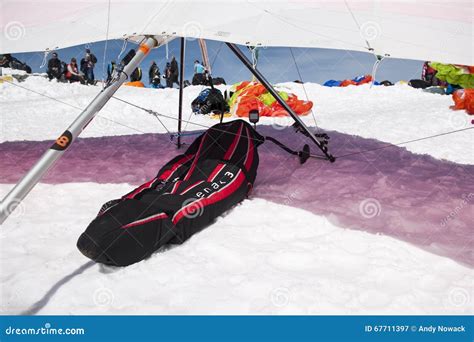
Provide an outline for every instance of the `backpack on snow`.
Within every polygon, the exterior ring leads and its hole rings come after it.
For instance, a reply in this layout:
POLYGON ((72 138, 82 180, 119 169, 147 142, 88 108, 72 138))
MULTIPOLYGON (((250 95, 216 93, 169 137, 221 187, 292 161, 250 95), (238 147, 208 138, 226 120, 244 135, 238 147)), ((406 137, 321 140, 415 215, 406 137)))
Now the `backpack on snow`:
POLYGON ((218 89, 214 88, 207 88, 202 91, 195 100, 191 103, 192 111, 196 114, 208 114, 212 112, 223 113, 228 111, 229 107, 223 96, 222 92, 218 89))
POLYGON ((198 73, 194 75, 191 82, 193 86, 194 85, 207 85, 208 83, 208 81, 206 75, 203 73, 198 73))

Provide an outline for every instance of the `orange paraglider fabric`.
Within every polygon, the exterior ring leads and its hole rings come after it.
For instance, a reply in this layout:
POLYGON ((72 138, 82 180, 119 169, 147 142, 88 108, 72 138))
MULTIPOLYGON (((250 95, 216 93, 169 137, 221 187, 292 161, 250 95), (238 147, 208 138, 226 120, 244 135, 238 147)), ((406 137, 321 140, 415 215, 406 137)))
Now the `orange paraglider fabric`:
POLYGON ((459 110, 465 109, 469 115, 474 115, 474 89, 459 89, 454 92, 452 96, 453 100, 455 104, 452 109, 459 110))
POLYGON ((465 107, 468 114, 473 115, 474 115, 474 89, 465 89, 465 107))
POLYGON ((144 87, 146 86, 142 83, 144 82, 138 81, 134 81, 136 82, 128 82, 124 84, 128 86, 140 87, 144 87))
MULTIPOLYGON (((262 84, 254 82, 245 81, 234 86, 236 98, 231 98, 229 104, 231 108, 231 112, 240 117, 248 117, 250 111, 255 110, 259 111, 260 116, 268 116, 273 117, 284 116, 288 116, 288 114, 284 108, 270 95, 262 84)), ((299 99, 296 95, 284 92, 279 92, 293 111, 298 115, 303 116, 309 114, 312 108, 313 104, 311 101, 304 101, 299 99)))

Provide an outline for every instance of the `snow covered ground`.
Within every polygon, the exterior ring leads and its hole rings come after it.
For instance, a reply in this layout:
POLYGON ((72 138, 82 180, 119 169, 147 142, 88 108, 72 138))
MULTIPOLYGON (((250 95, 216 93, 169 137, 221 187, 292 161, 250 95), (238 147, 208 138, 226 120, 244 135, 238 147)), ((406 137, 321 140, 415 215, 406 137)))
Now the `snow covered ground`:
MULTIPOLYGON (((411 314, 474 314, 472 302, 473 291, 472 250, 462 264, 455 259, 428 252, 408 239, 366 232, 363 221, 350 229, 330 216, 326 217, 288 205, 284 200, 279 204, 260 197, 245 201, 215 223, 180 246, 156 253, 147 260, 126 268, 106 267, 88 262, 75 247, 76 240, 96 213, 102 203, 129 191, 136 180, 108 183, 79 182, 72 177, 71 182, 59 181, 40 184, 2 227, 0 238, 0 288, 3 313, 78 314, 411 314)), ((424 93, 406 86, 327 88, 314 84, 282 84, 305 99, 305 90, 315 105, 315 115, 320 128, 396 143, 471 126, 470 119, 463 111, 450 111, 451 97, 424 93)), ((79 110, 3 82, 0 86, 1 142, 26 140, 39 141, 54 139, 70 124, 79 110)), ((101 113, 101 117, 91 123, 81 136, 90 137, 166 132, 155 117, 112 99, 101 113)), ((473 130, 408 144, 407 150, 462 164, 474 165, 473 130)), ((99 87, 59 84, 35 77, 17 85, 37 91, 82 109, 98 93, 99 87)), ((116 96, 176 118, 177 90, 157 90, 122 87, 116 96)), ((449 220, 468 220, 473 209, 472 188, 467 185, 462 191, 468 194, 458 211, 451 197, 445 210, 456 214, 449 220)), ((259 182, 268 188, 285 188, 285 180, 271 177, 259 182)), ((265 118, 261 123, 273 125, 276 129, 291 124, 291 120, 265 118)), ((472 225, 466 235, 465 226, 458 224, 456 234, 465 234, 466 248, 471 249, 472 225)), ((185 109, 200 90, 200 86, 185 89, 185 109)), ((0 181, 0 197, 12 187, 12 178, 6 175, 0 181)), ((191 121, 207 126, 214 124, 214 119, 192 116, 191 121)), ((176 120, 161 119, 170 129, 176 126, 176 120)), ((415 227, 404 227, 404 232, 417 233, 415 227)), ((373 173, 383 184, 388 178, 373 173)), ((203 128, 188 123, 187 130, 203 128)), ((303 119, 314 126, 312 115, 303 119)), ((296 195, 288 189, 288 200, 296 195)), ((400 178, 408 170, 398 170, 400 178)), ((346 204, 350 191, 341 203, 346 204)), ((14 170, 5 160, 4 166, 14 170)))
MULTIPOLYGON (((389 143, 398 143, 472 126, 471 122, 472 118, 463 111, 453 111, 448 108, 453 104, 451 97, 427 93, 402 84, 391 87, 374 87, 370 89, 369 85, 341 88, 330 88, 315 84, 304 84, 287 83, 281 85, 281 89, 291 91, 306 100, 306 92, 314 104, 314 112, 318 126, 328 130, 335 130, 368 138, 373 138, 389 143)), ((35 77, 20 85, 67 103, 62 104, 24 89, 18 88, 6 83, 0 84, 0 101, 2 105, 2 125, 0 135, 0 141, 31 140, 54 140, 74 119, 77 115, 98 93, 100 87, 87 87, 77 84, 54 84, 43 78, 35 77)), ((144 133, 167 132, 156 119, 143 111, 113 99, 102 110, 99 117, 90 124, 81 136, 88 137, 144 133)), ((469 148, 474 135, 473 130, 407 144, 406 149, 416 153, 426 153, 438 158, 469 164, 474 164, 474 150, 469 148)), ((116 93, 117 97, 170 116, 177 117, 178 91, 170 89, 157 90, 128 87, 123 87, 116 93)), ((209 126, 217 122, 204 116, 191 116, 189 108, 191 102, 203 88, 199 86, 191 86, 184 91, 184 119, 200 125, 209 126)), ((262 118, 260 124, 287 125, 293 123, 290 118, 262 118)), ((169 129, 177 127, 176 119, 160 118, 169 129)), ((204 127, 191 124, 184 124, 187 130, 198 130, 204 127)), ((309 125, 314 126, 314 120, 311 114, 302 119, 309 125)))

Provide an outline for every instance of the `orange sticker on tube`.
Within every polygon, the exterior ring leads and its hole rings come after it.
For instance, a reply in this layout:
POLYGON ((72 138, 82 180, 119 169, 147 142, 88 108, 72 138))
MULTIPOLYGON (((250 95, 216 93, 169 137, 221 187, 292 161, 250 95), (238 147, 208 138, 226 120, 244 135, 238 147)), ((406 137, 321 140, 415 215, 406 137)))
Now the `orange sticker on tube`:
POLYGON ((144 45, 140 45, 139 50, 145 54, 145 55, 149 53, 150 49, 148 46, 144 45))

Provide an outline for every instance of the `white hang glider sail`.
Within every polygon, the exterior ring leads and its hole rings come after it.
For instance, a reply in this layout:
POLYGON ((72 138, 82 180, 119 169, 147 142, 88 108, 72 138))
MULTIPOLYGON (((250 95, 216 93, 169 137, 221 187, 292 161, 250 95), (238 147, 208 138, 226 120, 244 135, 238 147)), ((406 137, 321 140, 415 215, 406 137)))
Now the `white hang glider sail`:
POLYGON ((380 55, 421 60, 432 60, 447 63, 473 65, 473 2, 469 0, 445 1, 441 0, 355 1, 332 0, 326 1, 291 0, 283 1, 232 0, 212 1, 191 0, 145 1, 39 1, 1 0, 1 27, 2 31, 0 53, 12 53, 50 50, 107 39, 136 38, 145 35, 158 35, 208 39, 254 46, 314 47, 373 52, 380 55))
MULTIPOLYGON (((141 1, 116 1, 112 0, 55 2, 47 1, 0 0, 1 28, 0 53, 47 51, 110 39, 125 39, 140 40, 141 44, 136 53, 123 70, 116 69, 110 82, 106 83, 101 91, 31 169, 0 203, 0 225, 60 157, 150 51, 176 37, 181 37, 181 56, 184 56, 185 38, 208 39, 226 42, 229 48, 265 87, 295 121, 297 125, 324 154, 324 158, 334 163, 335 157, 330 154, 325 143, 321 142, 308 128, 235 44, 251 46, 313 47, 365 51, 384 56, 437 61, 447 63, 473 65, 472 16, 472 0, 463 1, 433 2, 425 0, 409 1, 355 1, 341 0, 319 1, 291 0, 285 1, 228 0, 210 1, 195 0, 141 1)), ((178 128, 180 133, 182 101, 183 77, 181 77, 178 128)))

